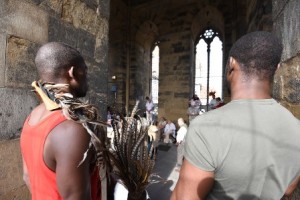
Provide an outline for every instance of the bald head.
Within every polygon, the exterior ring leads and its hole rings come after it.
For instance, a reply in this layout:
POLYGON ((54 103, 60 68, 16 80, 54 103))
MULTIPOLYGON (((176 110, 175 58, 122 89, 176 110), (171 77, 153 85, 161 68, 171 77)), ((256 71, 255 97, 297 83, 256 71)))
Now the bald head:
POLYGON ((64 83, 69 85, 67 93, 68 92, 72 93, 74 96, 81 97, 85 96, 88 88, 87 79, 87 68, 83 58, 79 52, 74 48, 70 46, 63 43, 55 42, 51 42, 42 46, 38 51, 35 60, 35 62, 40 79, 47 82, 64 83))
POLYGON ((84 61, 80 53, 74 48, 70 46, 63 43, 55 42, 51 42, 42 46, 38 51, 35 59, 35 63, 37 68, 38 73, 41 79, 47 81, 55 82, 65 77, 66 72, 72 67, 77 68, 85 66, 84 61))

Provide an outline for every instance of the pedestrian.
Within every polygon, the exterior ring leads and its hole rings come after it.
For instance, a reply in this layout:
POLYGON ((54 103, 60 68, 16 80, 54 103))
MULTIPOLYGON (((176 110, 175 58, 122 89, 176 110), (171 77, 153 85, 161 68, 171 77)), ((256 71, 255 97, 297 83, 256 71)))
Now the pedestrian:
POLYGON ((231 95, 231 102, 215 110, 200 116, 193 120, 188 129, 185 148, 184 161, 180 173, 180 177, 172 194, 171 200, 194 199, 260 199, 277 200, 290 194, 300 178, 300 147, 300 122, 291 113, 272 98, 271 94, 274 75, 281 59, 282 47, 281 42, 270 32, 253 32, 242 37, 232 46, 227 64, 226 75, 231 95))
POLYGON ((153 121, 153 115, 154 105, 151 99, 147 96, 146 98, 146 102, 145 106, 146 110, 146 118, 149 126, 150 125, 151 125, 153 121))
POLYGON ((175 140, 176 135, 175 134, 176 130, 176 126, 175 125, 172 121, 168 119, 167 122, 167 123, 164 128, 164 134, 163 132, 164 138, 164 143, 167 143, 168 144, 173 142, 173 138, 175 140))
POLYGON ((187 126, 183 119, 184 118, 179 118, 177 121, 179 128, 178 132, 177 130, 176 142, 177 140, 176 146, 177 144, 177 159, 176 170, 179 171, 181 167, 184 155, 184 147, 185 139, 187 131, 187 126))

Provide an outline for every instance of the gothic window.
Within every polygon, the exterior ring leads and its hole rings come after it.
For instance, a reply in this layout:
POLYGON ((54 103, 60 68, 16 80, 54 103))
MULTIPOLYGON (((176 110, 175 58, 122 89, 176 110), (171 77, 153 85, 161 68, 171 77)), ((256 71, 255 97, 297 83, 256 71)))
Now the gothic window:
POLYGON ((199 36, 199 41, 196 46, 195 67, 195 94, 197 94, 201 100, 202 105, 207 105, 206 107, 208 110, 208 105, 211 98, 209 94, 211 92, 215 92, 216 97, 222 97, 223 69, 222 65, 223 59, 222 41, 220 40, 218 32, 217 32, 212 29, 207 29, 199 36))
POLYGON ((157 44, 152 52, 152 71, 151 90, 152 99, 154 104, 157 104, 158 102, 159 83, 159 48, 157 44))

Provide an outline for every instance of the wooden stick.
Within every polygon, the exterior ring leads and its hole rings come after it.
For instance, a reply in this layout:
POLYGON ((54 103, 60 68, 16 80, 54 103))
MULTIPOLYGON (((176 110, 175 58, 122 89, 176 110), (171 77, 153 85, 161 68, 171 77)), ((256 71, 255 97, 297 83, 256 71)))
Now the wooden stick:
POLYGON ((41 88, 38 87, 40 86, 38 86, 36 81, 35 81, 30 85, 32 85, 37 93, 38 94, 45 105, 47 110, 51 111, 54 110, 58 109, 61 107, 58 104, 53 101, 43 92, 41 88))

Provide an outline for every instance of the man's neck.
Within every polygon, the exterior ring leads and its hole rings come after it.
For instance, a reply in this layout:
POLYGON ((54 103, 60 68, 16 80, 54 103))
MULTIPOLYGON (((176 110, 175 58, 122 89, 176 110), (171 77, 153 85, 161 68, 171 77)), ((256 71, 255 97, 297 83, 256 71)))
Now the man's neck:
POLYGON ((271 89, 271 84, 267 81, 263 81, 249 80, 249 81, 238 84, 232 88, 232 93, 231 98, 232 100, 243 99, 267 99, 272 98, 270 93, 271 89))

